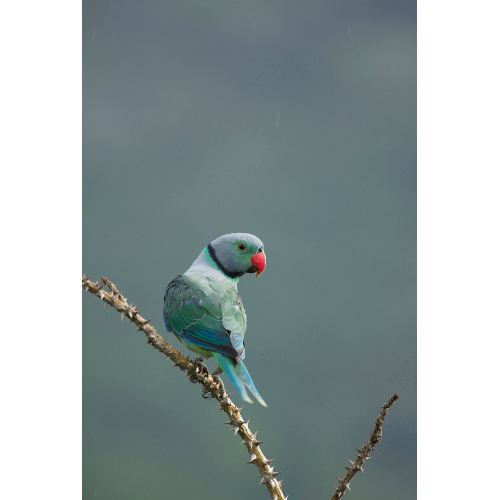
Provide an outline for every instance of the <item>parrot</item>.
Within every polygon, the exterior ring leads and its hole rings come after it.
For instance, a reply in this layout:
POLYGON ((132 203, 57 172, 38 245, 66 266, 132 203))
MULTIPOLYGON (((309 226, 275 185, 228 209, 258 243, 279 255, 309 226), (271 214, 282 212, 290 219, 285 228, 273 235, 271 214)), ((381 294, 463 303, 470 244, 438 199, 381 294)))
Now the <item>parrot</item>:
POLYGON ((230 233, 217 238, 204 248, 198 257, 184 274, 177 276, 166 288, 164 299, 164 320, 167 331, 172 332, 183 345, 200 356, 202 360, 214 357, 219 367, 218 373, 224 372, 236 388, 244 401, 253 402, 247 392, 247 388, 262 406, 268 406, 257 390, 243 361, 245 354, 244 336, 247 328, 247 316, 237 289, 238 279, 246 273, 256 273, 255 277, 260 277, 266 266, 266 258, 262 241, 254 235, 245 233, 230 233))

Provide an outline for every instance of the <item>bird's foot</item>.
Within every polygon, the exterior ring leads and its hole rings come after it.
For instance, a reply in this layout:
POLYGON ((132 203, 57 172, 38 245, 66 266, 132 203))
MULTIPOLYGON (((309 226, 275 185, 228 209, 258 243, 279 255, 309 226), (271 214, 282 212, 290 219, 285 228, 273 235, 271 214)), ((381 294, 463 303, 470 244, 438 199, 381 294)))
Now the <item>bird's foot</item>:
POLYGON ((214 377, 223 373, 223 370, 219 367, 218 366, 214 372, 212 372, 212 377, 214 377))
POLYGON ((203 373, 206 376, 208 376, 210 372, 204 363, 204 358, 199 357, 192 360, 193 363, 198 367, 199 371, 203 373))
POLYGON ((221 396, 222 397, 224 397, 225 393, 225 387, 223 382, 221 378, 214 372, 212 375, 216 384, 218 385, 221 396))

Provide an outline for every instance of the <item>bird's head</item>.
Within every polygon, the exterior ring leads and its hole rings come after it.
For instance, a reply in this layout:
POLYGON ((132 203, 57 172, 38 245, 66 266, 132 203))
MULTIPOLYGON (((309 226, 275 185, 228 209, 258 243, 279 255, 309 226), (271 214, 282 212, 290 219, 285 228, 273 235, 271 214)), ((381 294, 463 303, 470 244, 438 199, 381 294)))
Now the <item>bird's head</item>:
POLYGON ((266 258, 262 241, 253 235, 245 233, 231 233, 220 237, 211 242, 208 246, 208 250, 212 258, 222 271, 228 276, 232 278, 239 277, 246 273, 256 273, 256 277, 260 276, 264 271, 266 264, 266 258))

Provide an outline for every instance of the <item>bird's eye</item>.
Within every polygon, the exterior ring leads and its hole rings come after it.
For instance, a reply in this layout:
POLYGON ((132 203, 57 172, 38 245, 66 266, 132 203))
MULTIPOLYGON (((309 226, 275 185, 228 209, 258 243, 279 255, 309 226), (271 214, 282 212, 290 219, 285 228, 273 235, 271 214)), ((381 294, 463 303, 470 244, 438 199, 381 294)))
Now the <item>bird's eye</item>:
POLYGON ((244 243, 240 243, 238 246, 238 249, 242 251, 246 249, 246 245, 244 243))

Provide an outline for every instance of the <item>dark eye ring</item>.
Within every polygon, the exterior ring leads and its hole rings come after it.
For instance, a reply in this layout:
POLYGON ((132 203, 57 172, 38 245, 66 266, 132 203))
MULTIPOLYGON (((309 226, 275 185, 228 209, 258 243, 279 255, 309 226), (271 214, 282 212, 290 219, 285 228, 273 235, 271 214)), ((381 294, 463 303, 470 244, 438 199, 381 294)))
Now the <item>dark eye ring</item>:
POLYGON ((244 243, 240 243, 238 246, 238 249, 242 251, 246 249, 246 245, 244 243))

